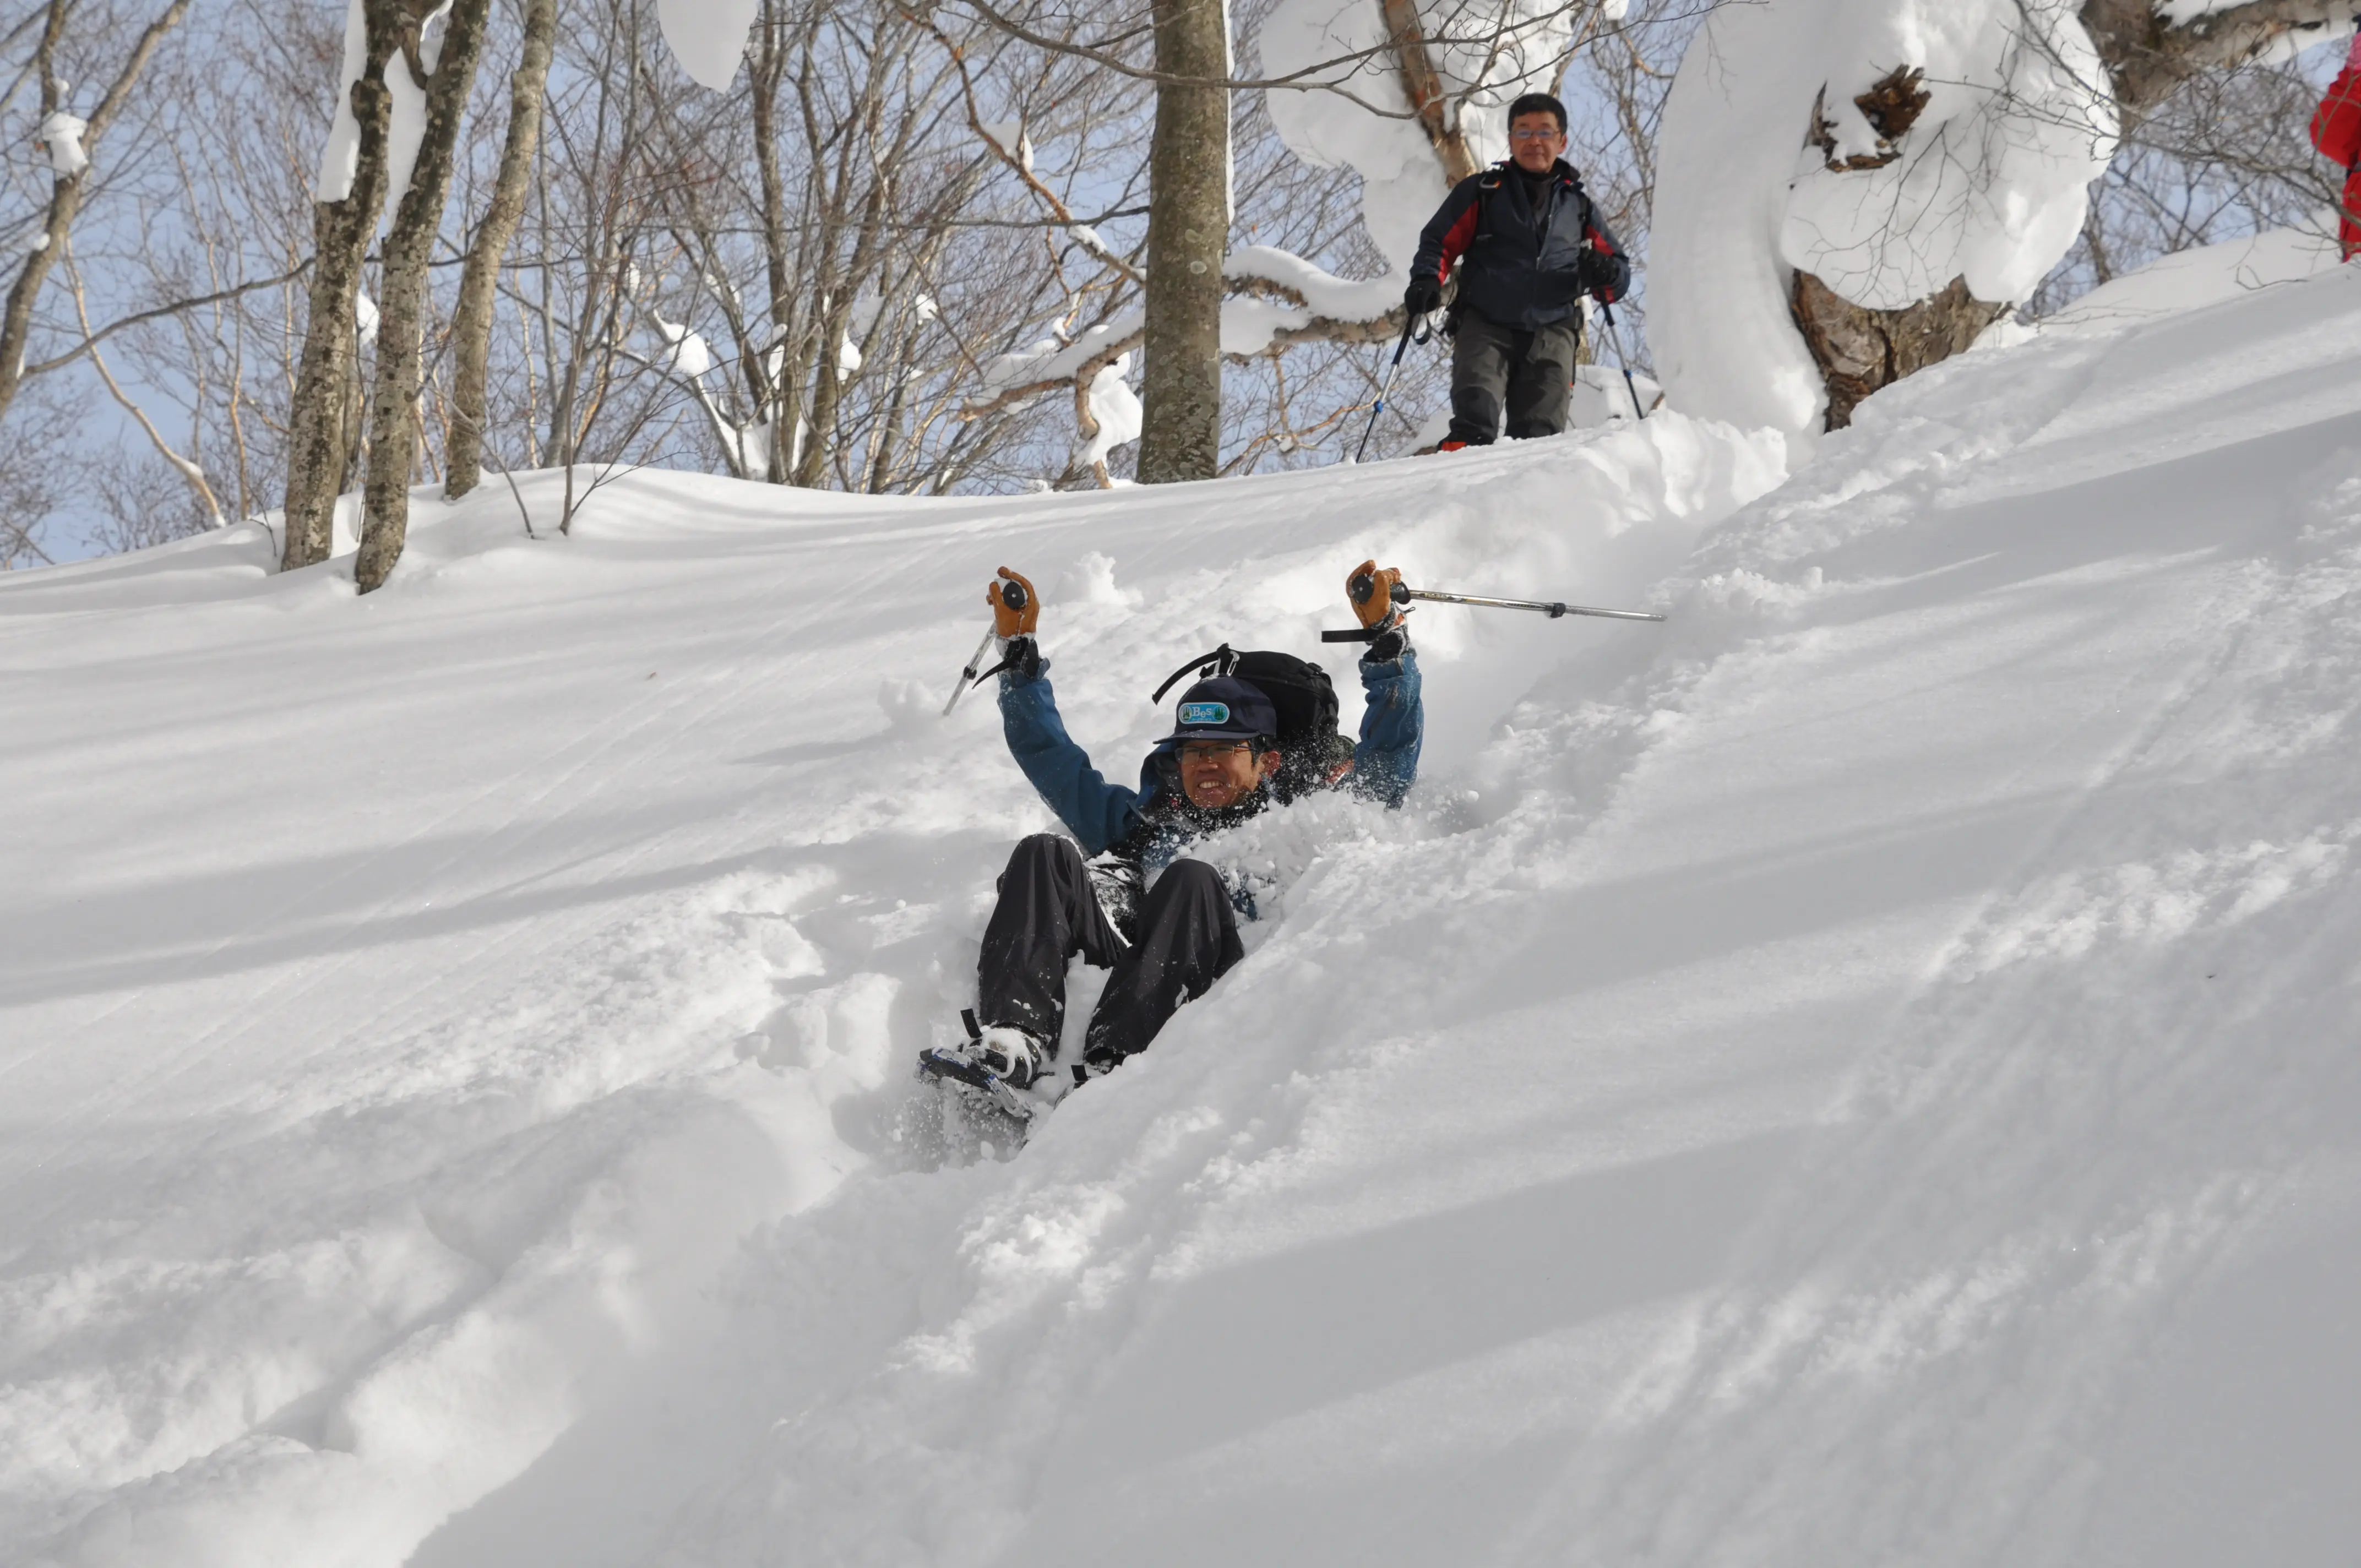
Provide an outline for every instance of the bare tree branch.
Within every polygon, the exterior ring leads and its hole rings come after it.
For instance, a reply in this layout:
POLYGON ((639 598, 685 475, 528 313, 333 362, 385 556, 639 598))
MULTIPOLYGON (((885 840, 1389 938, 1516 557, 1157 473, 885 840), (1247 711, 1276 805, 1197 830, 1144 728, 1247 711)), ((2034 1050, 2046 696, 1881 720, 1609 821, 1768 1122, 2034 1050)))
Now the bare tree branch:
POLYGON ((164 318, 175 316, 234 300, 251 293, 285 285, 304 275, 312 266, 312 258, 308 258, 291 269, 266 279, 256 280, 211 293, 177 301, 124 317, 93 332, 88 330, 86 315, 83 319, 85 335, 82 343, 63 355, 25 366, 21 374, 26 378, 63 368, 93 352, 95 345, 122 331, 164 318))

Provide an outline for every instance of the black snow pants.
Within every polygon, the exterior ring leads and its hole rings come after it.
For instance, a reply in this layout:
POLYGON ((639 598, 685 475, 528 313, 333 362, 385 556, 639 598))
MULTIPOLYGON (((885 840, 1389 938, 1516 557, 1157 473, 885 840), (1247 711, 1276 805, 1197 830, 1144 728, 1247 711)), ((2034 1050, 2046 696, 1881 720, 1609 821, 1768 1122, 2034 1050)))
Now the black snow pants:
POLYGON ((1565 429, 1580 339, 1579 316, 1533 331, 1523 331, 1499 326, 1472 310, 1462 310, 1456 322, 1453 356, 1452 419, 1446 438, 1477 445, 1491 444, 1500 427, 1505 399, 1507 433, 1512 440, 1557 434, 1565 429))
POLYGON ((1182 859, 1170 864, 1139 904, 1137 939, 1127 942, 1106 917, 1077 845, 1058 834, 1038 834, 1019 842, 998 883, 998 901, 983 937, 979 964, 979 1013, 985 1024, 1020 1026, 1056 1050, 1063 1022, 1067 968, 1073 955, 1114 971, 1085 1031, 1085 1060, 1107 1067, 1145 1048, 1182 1001, 1197 999, 1244 956, 1235 911, 1217 872, 1202 861, 1182 859))

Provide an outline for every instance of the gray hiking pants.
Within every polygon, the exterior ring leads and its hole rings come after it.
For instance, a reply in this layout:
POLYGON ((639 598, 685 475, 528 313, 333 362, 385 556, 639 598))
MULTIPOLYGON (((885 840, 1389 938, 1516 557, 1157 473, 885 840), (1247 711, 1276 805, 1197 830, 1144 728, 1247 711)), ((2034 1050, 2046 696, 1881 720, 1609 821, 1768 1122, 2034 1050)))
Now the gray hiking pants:
POLYGON ((1554 435, 1565 428, 1580 338, 1579 316, 1531 332, 1499 326, 1469 309, 1459 313, 1453 352, 1452 419, 1447 438, 1473 444, 1490 444, 1499 430, 1505 403, 1506 433, 1512 440, 1554 435))

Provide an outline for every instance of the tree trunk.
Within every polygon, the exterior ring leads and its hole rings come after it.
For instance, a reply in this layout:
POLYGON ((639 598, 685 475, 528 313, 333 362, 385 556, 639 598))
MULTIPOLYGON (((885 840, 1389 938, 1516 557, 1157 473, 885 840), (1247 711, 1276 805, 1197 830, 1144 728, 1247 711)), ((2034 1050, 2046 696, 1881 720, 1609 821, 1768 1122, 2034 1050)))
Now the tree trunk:
POLYGON ((447 453, 445 496, 456 500, 479 483, 486 409, 486 380, 489 342, 497 304, 497 284, 506 252, 521 223, 532 173, 554 43, 556 0, 525 0, 520 64, 511 77, 511 116, 491 199, 463 269, 452 326, 453 382, 451 395, 453 417, 447 453))
MULTIPOLYGON (((1150 165, 1149 261, 1146 296, 1143 385, 1144 423, 1137 473, 1142 484, 1212 478, 1218 472, 1221 404, 1220 311, 1230 202, 1229 108, 1225 88, 1159 82, 1150 165)), ((1223 0, 1153 0, 1156 68, 1170 75, 1218 80, 1230 74, 1223 0)))
POLYGON ((1855 406, 1875 390, 1970 346, 1978 335, 2010 307, 1974 299, 1959 278, 1932 298, 1899 311, 1869 310, 1840 298, 1813 275, 1797 272, 1790 302, 1795 320, 1822 372, 1828 392, 1827 430, 1847 427, 1855 406))
MULTIPOLYGON (((2182 82, 2202 71, 2246 64, 2294 35, 2325 36, 2329 27, 2351 23, 2357 14, 2353 0, 2252 0, 2176 23, 2167 18, 2153 0, 2084 0, 2078 15, 2103 62, 2117 106, 2131 117, 2156 104, 2182 82)), ((2300 36, 2293 40, 2301 48, 2307 39, 2300 36)))
MULTIPOLYGON (((82 200, 88 166, 107 126, 115 116, 165 35, 184 17, 190 0, 172 0, 161 16, 143 32, 126 62, 85 123, 80 138, 85 167, 71 174, 56 172, 53 161, 50 196, 43 220, 0 309, 0 416, 4 416, 20 388, 34 305, 56 263, 62 256, 82 200)), ((50 0, 33 64, 38 82, 40 124, 65 108, 55 61, 72 7, 71 0, 50 0)))
POLYGON ((1382 14, 1399 64, 1406 98, 1434 149, 1449 183, 1455 186, 1478 170, 1476 160, 1456 122, 1446 121, 1444 91, 1438 72, 1432 62, 1415 0, 1383 0, 1382 14))
POLYGON ((385 581, 400 557, 406 536, 409 488, 417 449, 416 409, 422 371, 423 326, 427 304, 427 266, 445 206, 457 134, 467 108, 491 0, 454 0, 435 69, 428 82, 425 123, 409 185, 383 246, 375 383, 371 401, 368 466, 364 495, 364 524, 355 575, 359 592, 369 592, 385 581))
POLYGON ((394 0, 363 0, 367 45, 363 71, 347 91, 358 134, 352 186, 342 200, 314 203, 315 261, 309 285, 306 331, 291 401, 281 570, 293 570, 326 560, 332 550, 334 510, 349 455, 346 428, 347 389, 357 373, 356 302, 366 254, 382 208, 387 184, 390 94, 382 79, 383 68, 400 50, 401 9, 394 0))
POLYGON ((885 170, 881 168, 872 185, 852 256, 822 322, 822 345, 809 417, 810 433, 797 467, 795 482, 805 488, 825 487, 845 378, 840 371, 841 345, 848 335, 853 303, 874 269, 891 202, 896 191, 885 170))
POLYGON ((747 356, 741 368, 758 414, 769 426, 764 480, 775 484, 787 483, 796 457, 796 429, 802 417, 800 379, 792 373, 801 357, 794 350, 797 295, 791 281, 785 192, 776 143, 776 104, 789 50, 776 5, 765 3, 750 75, 751 103, 761 195, 766 273, 773 328, 770 349, 747 356))

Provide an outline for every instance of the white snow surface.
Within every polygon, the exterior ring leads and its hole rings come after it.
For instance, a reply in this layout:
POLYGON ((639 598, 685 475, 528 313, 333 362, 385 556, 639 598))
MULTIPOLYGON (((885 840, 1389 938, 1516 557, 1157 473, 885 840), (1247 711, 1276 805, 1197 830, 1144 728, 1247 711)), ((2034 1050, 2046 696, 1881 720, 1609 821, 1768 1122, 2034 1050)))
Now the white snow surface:
MULTIPOLYGON (((1363 219, 1370 238, 1396 269, 1406 272, 1422 228, 1449 191, 1427 135, 1415 120, 1374 114, 1336 91, 1275 89, 1265 91, 1265 104, 1274 126, 1294 156, 1318 168, 1351 168, 1363 180, 1363 219)), ((1345 54, 1380 45, 1387 38, 1378 0, 1278 0, 1259 28, 1258 45, 1265 75, 1275 78, 1293 75, 1345 54)), ((1399 80, 1383 70, 1380 61, 1325 72, 1353 95, 1389 110, 1408 108, 1399 80)))
POLYGON ((2039 322, 2041 331, 2091 327, 2109 331, 2147 318, 2176 313, 2303 281, 2335 269, 2342 262, 2333 210, 2316 214, 2316 229, 2273 229, 2253 236, 2174 253, 2136 271, 2108 280, 2039 322))
POLYGON ((1651 376, 1634 372, 1628 380, 1619 367, 1593 364, 1576 366, 1569 403, 1569 422, 1573 427, 1587 429, 1620 421, 1631 421, 1654 413, 1662 399, 1662 388, 1651 376))
POLYGON ((908 502, 638 472, 598 492, 566 539, 526 540, 504 486, 416 508, 410 553, 383 591, 356 599, 346 562, 280 576, 259 525, 0 582, 1 789, 16 822, 0 874, 0 1561, 39 1564, 1507 1563, 2335 1564, 2361 1532, 2361 278, 2347 269, 2197 308, 1966 354, 1883 393, 1782 483, 1779 438, 1675 415, 1443 457, 1121 493, 908 502), (939 1168, 899 1129, 915 1050, 955 1033, 996 870, 1015 839, 1050 821, 1004 753, 989 700, 934 717, 981 629, 976 587, 1003 563, 1047 586, 1042 630, 1070 727, 1120 774, 1166 722, 1146 694, 1180 658, 1227 638, 1325 656, 1344 570, 1374 554, 1420 585, 1666 609, 1662 628, 1422 606, 1427 761, 1405 811, 1328 800, 1268 817, 1219 853, 1274 879, 1248 957, 1135 1061, 1068 1098, 1014 1160, 939 1168))
POLYGON ((2103 171, 2115 146, 2115 118, 2094 49, 2068 0, 1771 0, 1718 8, 1693 38, 1665 105, 1653 230, 1651 335, 1674 402, 1692 413, 1805 433, 1816 427, 1825 397, 1786 303, 1794 269, 1808 270, 1842 296, 1869 308, 1902 309, 1962 277, 1978 299, 2022 301, 2070 246, 2086 212, 2088 184, 2103 171), (1906 133, 1886 146, 1853 100, 1898 67, 1920 69, 1929 101, 1906 133), (1805 143, 1817 103, 1834 149, 1805 143), (1829 161, 1888 155, 1883 167, 1833 170, 1829 161))
POLYGON ((1901 309, 1963 277, 1975 298, 2004 302, 2024 300, 2072 243, 2087 213, 2087 186, 2104 172, 2116 144, 2115 117, 2103 67, 2069 0, 1850 0, 1833 17, 1836 37, 1821 36, 1825 115, 1835 149, 1806 148, 1799 157, 1780 236, 1781 258, 1865 308, 1901 309), (1928 103, 1882 168, 1837 172, 1827 161, 1884 151, 1854 99, 1899 63, 1922 69, 1928 103))

